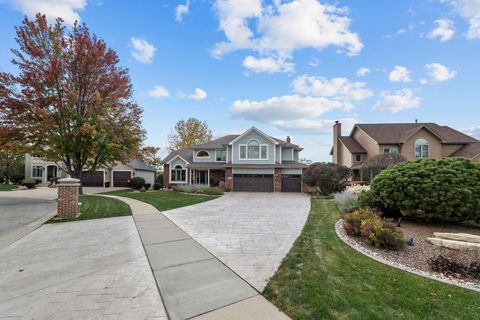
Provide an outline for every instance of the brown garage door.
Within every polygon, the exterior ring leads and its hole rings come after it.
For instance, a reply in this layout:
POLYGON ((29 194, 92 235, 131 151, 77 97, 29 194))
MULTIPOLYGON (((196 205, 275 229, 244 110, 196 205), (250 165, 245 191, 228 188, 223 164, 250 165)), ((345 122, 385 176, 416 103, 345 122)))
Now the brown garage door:
POLYGON ((301 192, 301 175, 282 175, 282 182, 281 191, 284 192, 301 192))
POLYGON ((83 173, 82 182, 82 186, 87 187, 104 187, 104 179, 103 181, 104 176, 104 172, 102 171, 96 171, 92 172, 84 171, 83 173))
POLYGON ((131 178, 131 172, 129 171, 114 171, 113 174, 113 187, 129 187, 129 181, 131 178))
POLYGON ((273 175, 253 174, 234 174, 233 177, 233 191, 256 192, 273 192, 273 175))

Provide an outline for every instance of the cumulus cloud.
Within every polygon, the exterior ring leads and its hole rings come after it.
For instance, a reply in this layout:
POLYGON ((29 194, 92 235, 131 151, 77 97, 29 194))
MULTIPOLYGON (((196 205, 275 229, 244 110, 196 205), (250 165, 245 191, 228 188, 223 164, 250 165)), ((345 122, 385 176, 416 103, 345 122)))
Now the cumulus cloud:
POLYGON ((144 64, 148 64, 153 62, 153 59, 156 49, 152 44, 143 39, 134 37, 131 37, 130 42, 131 40, 132 49, 133 47, 132 55, 137 61, 144 64))
POLYGON ((407 88, 394 92, 385 91, 381 92, 381 100, 376 103, 373 109, 375 111, 395 113, 405 110, 420 107, 422 99, 414 94, 413 90, 407 88))
POLYGON ((468 128, 465 128, 461 129, 461 131, 468 135, 472 136, 478 139, 480 139, 480 125, 477 126, 468 128))
POLYGON ((190 1, 188 0, 187 0, 185 4, 180 4, 176 7, 175 12, 175 19, 177 22, 181 22, 183 20, 183 16, 187 15, 189 12, 190 1))
POLYGON ((356 75, 358 77, 362 77, 366 75, 372 71, 369 68, 365 67, 361 67, 357 70, 356 75))
POLYGON ((208 96, 207 92, 204 90, 200 88, 196 88, 192 94, 186 94, 181 92, 179 95, 181 98, 185 98, 194 100, 199 101, 206 99, 208 96))
POLYGON ((219 19, 219 26, 228 40, 216 43, 211 52, 214 57, 220 57, 226 54, 239 49, 249 49, 261 53, 264 57, 270 55, 289 58, 295 50, 309 47, 321 50, 329 46, 335 46, 345 50, 348 55, 357 55, 363 47, 358 34, 350 31, 350 20, 346 15, 348 10, 334 5, 322 5, 318 0, 297 0, 286 3, 274 0, 273 5, 263 5, 261 0, 216 0, 215 9, 219 19))
POLYGON ((441 0, 444 2, 448 2, 454 7, 456 11, 462 18, 466 19, 469 24, 469 27, 465 37, 468 39, 476 39, 480 38, 480 1, 476 0, 441 0))
POLYGON ((446 81, 450 79, 453 79, 456 75, 457 71, 453 70, 450 69, 443 65, 439 63, 431 63, 433 64, 428 64, 425 66, 432 80, 437 82, 441 82, 446 81))
POLYGON ((164 86, 158 85, 159 86, 155 86, 153 90, 148 91, 148 95, 151 97, 156 98, 169 97, 170 95, 170 94, 166 88, 164 86))
POLYGON ((295 64, 288 62, 284 59, 280 58, 266 57, 268 58, 256 58, 252 56, 247 56, 243 62, 243 66, 248 69, 252 71, 257 73, 264 72, 268 73, 289 72, 293 72, 295 64))
POLYGON ((11 3, 13 7, 32 18, 37 13, 43 13, 51 22, 58 17, 60 17, 69 25, 73 25, 75 21, 79 21, 81 20, 78 12, 84 9, 87 4, 87 0, 7 0, 7 2, 11 3))
POLYGON ((449 19, 440 19, 435 21, 436 27, 432 32, 427 35, 427 37, 432 39, 436 38, 440 39, 441 43, 447 41, 451 39, 455 33, 455 30, 453 21, 449 19))
POLYGON ((406 67, 402 66, 396 65, 393 70, 389 73, 389 80, 392 82, 410 82, 411 80, 410 76, 410 72, 406 67))
POLYGON ((321 97, 327 97, 335 100, 354 101, 359 101, 367 99, 373 95, 372 91, 366 88, 366 82, 353 82, 345 78, 339 77, 337 78, 327 79, 323 77, 318 77, 303 75, 296 78, 292 83, 295 92, 307 95, 311 95, 321 97))

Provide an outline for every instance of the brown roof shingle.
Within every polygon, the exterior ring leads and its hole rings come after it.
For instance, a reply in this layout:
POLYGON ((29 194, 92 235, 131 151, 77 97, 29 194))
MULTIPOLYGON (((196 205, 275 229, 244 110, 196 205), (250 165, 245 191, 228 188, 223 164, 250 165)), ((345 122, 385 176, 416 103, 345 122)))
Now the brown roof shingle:
POLYGON ((480 142, 475 142, 477 143, 472 143, 464 146, 455 152, 450 156, 454 157, 462 157, 474 159, 480 159, 480 142))
POLYGON ((364 148, 364 147, 359 144, 354 138, 347 136, 341 136, 343 137, 339 137, 339 139, 351 153, 359 153, 366 154, 367 152, 364 148))

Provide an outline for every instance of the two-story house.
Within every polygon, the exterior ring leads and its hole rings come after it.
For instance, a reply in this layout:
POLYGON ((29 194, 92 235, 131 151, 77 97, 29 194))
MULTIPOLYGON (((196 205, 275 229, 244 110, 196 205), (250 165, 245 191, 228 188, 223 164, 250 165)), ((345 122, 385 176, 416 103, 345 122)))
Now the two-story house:
POLYGON ((355 124, 349 136, 342 136, 342 125, 337 120, 333 127, 333 147, 331 151, 332 162, 346 166, 352 169, 354 173, 354 181, 362 180, 362 164, 372 157, 379 154, 390 153, 400 154, 408 160, 424 158, 457 157, 464 157, 474 159, 480 159, 480 141, 447 126, 443 126, 433 123, 398 123, 376 124, 355 124))
POLYGON ((270 136, 253 127, 239 135, 228 135, 203 144, 196 145, 191 147, 177 150, 171 153, 163 160, 164 172, 164 188, 171 188, 181 184, 201 184, 213 186, 218 186, 223 181, 226 187, 233 191, 272 192, 301 192, 305 190, 302 181, 302 172, 307 166, 299 161, 299 153, 303 150, 298 145, 291 143, 289 136, 285 141, 270 136))

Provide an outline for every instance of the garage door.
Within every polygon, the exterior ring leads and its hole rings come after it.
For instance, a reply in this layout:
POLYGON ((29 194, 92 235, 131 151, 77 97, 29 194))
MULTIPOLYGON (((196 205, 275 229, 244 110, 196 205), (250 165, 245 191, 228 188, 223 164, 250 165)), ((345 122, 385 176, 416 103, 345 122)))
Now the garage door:
POLYGON ((273 192, 273 175, 263 174, 234 174, 233 177, 233 191, 264 192, 273 192))
POLYGON ((131 178, 131 172, 129 171, 114 171, 113 174, 113 187, 129 187, 129 181, 131 178))
POLYGON ((92 172, 84 171, 83 173, 82 182, 82 186, 87 187, 104 187, 104 172, 102 171, 96 171, 92 172))
POLYGON ((281 191, 284 192, 301 192, 301 175, 282 175, 282 182, 281 191))

